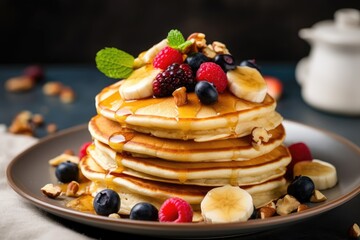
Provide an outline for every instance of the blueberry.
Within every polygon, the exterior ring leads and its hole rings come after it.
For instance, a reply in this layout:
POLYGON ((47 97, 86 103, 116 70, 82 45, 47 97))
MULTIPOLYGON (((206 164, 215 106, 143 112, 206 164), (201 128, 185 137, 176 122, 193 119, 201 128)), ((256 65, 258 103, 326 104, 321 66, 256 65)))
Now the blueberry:
POLYGON ((157 221, 158 219, 158 211, 156 207, 149 203, 144 202, 140 202, 138 203, 132 207, 129 218, 133 220, 140 220, 153 221, 157 221))
POLYGON ((77 180, 79 176, 79 172, 78 165, 72 162, 68 161, 67 161, 60 164, 56 167, 55 174, 58 180, 63 183, 68 183, 72 181, 76 181, 77 180))
POLYGON ((255 60, 253 59, 250 60, 246 60, 242 61, 239 65, 241 66, 245 66, 257 69, 260 73, 260 67, 257 65, 255 60))
POLYGON ((306 176, 296 176, 289 185, 287 189, 287 194, 291 195, 297 199, 301 203, 309 201, 315 189, 315 187, 314 183, 311 178, 310 178, 306 176))
POLYGON ((118 194, 118 193, 113 190, 109 189, 105 189, 99 192, 98 192, 93 201, 93 206, 95 210, 98 215, 107 216, 113 213, 117 213, 119 211, 120 207, 120 198, 118 194))
POLYGON ((195 87, 195 92, 201 102, 202 103, 206 105, 212 104, 216 102, 218 99, 218 93, 215 87, 212 83, 205 81, 201 81, 197 83, 195 87))
POLYGON ((189 55, 187 57, 185 61, 191 68, 194 73, 196 73, 196 72, 202 63, 211 61, 203 54, 204 53, 198 52, 196 53, 192 53, 189 55))
POLYGON ((214 62, 220 66, 224 71, 225 72, 232 70, 236 68, 235 61, 234 57, 232 55, 228 54, 218 54, 220 55, 216 55, 214 59, 214 62))

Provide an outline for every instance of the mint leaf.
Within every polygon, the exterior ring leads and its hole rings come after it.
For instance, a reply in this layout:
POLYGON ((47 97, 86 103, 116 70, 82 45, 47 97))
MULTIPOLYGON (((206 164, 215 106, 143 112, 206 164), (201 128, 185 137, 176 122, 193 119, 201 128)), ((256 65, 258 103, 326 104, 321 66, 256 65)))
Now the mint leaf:
POLYGON ((126 78, 132 73, 133 69, 134 57, 131 55, 123 51, 116 48, 105 48, 97 52, 95 60, 97 68, 108 77, 113 78, 126 78))
POLYGON ((189 41, 187 41, 183 43, 178 46, 178 49, 182 52, 189 46, 193 44, 193 42, 192 42, 188 40, 189 41))
POLYGON ((169 32, 167 37, 168 43, 169 46, 175 49, 178 49, 179 45, 183 44, 185 41, 185 40, 182 34, 179 30, 174 29, 169 32))

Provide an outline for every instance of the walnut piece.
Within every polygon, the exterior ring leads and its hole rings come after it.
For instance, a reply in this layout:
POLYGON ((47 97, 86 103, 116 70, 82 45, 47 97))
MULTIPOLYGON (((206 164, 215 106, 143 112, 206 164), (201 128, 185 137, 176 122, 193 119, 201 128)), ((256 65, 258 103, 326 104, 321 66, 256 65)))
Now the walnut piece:
POLYGON ((310 202, 316 203, 325 201, 327 200, 326 196, 319 191, 320 190, 315 190, 313 194, 310 198, 310 202))
POLYGON ((68 184, 67 188, 66 193, 65 195, 71 197, 79 196, 77 194, 80 186, 78 182, 74 181, 72 181, 68 184))
POLYGON ((272 136, 272 134, 269 134, 267 130, 265 128, 261 127, 255 127, 252 131, 252 138, 253 144, 256 148, 256 146, 260 146, 263 142, 268 142, 272 136))
POLYGON ((54 186, 54 185, 50 183, 48 184, 47 184, 41 188, 42 193, 48 197, 50 198, 54 198, 58 197, 61 193, 61 188, 58 186, 54 186))
POLYGON ((275 208, 269 207, 261 207, 259 210, 259 217, 262 219, 268 218, 274 216, 276 212, 275 208))
POLYGON ((177 89, 172 93, 173 98, 174 96, 175 103, 177 106, 181 106, 186 105, 188 100, 187 97, 186 89, 185 87, 181 87, 177 89))
POLYGON ((67 87, 63 87, 60 92, 60 100, 64 103, 70 103, 74 102, 74 101, 76 97, 75 91, 71 88, 66 86, 67 87))
POLYGON ((31 125, 32 113, 29 111, 22 111, 16 115, 11 124, 8 130, 11 133, 17 134, 21 134, 33 136, 34 134, 34 129, 32 123, 31 125))
POLYGON ((309 206, 305 204, 300 204, 297 209, 297 212, 301 212, 305 210, 309 209, 309 206))
POLYGON ((63 87, 63 84, 61 82, 53 81, 49 81, 51 82, 47 82, 43 87, 43 93, 46 95, 50 96, 54 96, 59 95, 63 87))
POLYGON ((22 92, 27 91, 31 89, 35 86, 35 82, 31 77, 27 76, 20 76, 16 77, 13 77, 5 81, 5 89, 10 92, 22 92))
POLYGON ((212 50, 214 50, 216 54, 230 54, 230 53, 225 44, 221 42, 217 41, 215 41, 210 45, 212 46, 212 50))
POLYGON ((300 203, 297 199, 292 196, 287 194, 282 198, 279 199, 276 204, 276 210, 277 214, 283 216, 283 215, 287 215, 296 210, 300 204, 300 203))
POLYGON ((187 40, 194 41, 194 44, 193 44, 196 48, 197 51, 194 52, 196 52, 200 49, 204 48, 205 46, 206 48, 206 38, 205 40, 206 35, 204 33, 200 33, 197 32, 193 33, 187 38, 187 40))
POLYGON ((353 239, 358 239, 360 236, 360 228, 358 224, 354 223, 350 228, 348 232, 348 236, 353 239))

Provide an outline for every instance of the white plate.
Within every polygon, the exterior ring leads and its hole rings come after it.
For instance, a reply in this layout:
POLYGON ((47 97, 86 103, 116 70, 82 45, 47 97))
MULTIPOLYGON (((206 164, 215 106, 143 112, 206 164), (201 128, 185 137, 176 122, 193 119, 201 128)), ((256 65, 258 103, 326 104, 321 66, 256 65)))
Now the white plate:
POLYGON ((40 188, 49 182, 56 183, 54 168, 48 165, 48 160, 58 155, 67 148, 77 151, 81 145, 91 139, 86 125, 75 127, 61 132, 41 140, 36 144, 19 155, 8 165, 7 176, 10 186, 20 195, 41 209, 67 219, 85 224, 115 231, 153 236, 184 238, 194 238, 198 237, 207 238, 238 235, 244 235, 272 229, 296 222, 304 220, 330 210, 348 201, 360 192, 360 148, 340 136, 291 121, 283 121, 287 133, 286 144, 303 141, 310 147, 314 157, 334 164, 337 168, 339 181, 335 187, 329 190, 323 191, 328 200, 322 203, 313 205, 309 210, 284 216, 278 216, 263 220, 259 219, 240 223, 214 224, 194 223, 177 224, 141 221, 136 221, 125 219, 114 219, 80 212, 64 207, 64 200, 49 199, 41 193, 40 188))

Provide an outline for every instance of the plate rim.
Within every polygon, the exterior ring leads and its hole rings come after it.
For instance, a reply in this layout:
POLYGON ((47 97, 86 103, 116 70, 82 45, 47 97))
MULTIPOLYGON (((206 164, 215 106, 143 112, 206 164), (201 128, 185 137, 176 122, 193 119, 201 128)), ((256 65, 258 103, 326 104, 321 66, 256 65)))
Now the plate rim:
MULTIPOLYGON (((118 227, 120 233, 121 232, 144 234, 137 231, 141 228, 147 234, 169 236, 175 237, 179 235, 175 233, 181 232, 185 230, 191 232, 191 236, 197 235, 201 237, 216 234, 221 228, 222 233, 236 231, 239 235, 243 234, 240 230, 246 230, 246 234, 261 228, 266 229, 280 225, 294 223, 324 213, 341 205, 352 199, 360 193, 360 184, 353 189, 348 193, 340 196, 324 204, 312 207, 310 211, 306 211, 285 216, 276 216, 265 220, 261 219, 257 219, 245 222, 227 223, 223 223, 213 224, 211 228, 205 227, 210 225, 206 223, 184 223, 180 224, 174 223, 164 223, 144 221, 136 221, 125 219, 115 219, 82 212, 59 206, 39 200, 27 191, 16 185, 11 173, 16 163, 21 160, 23 156, 49 141, 54 141, 58 138, 81 131, 87 130, 87 124, 81 124, 60 131, 56 133, 42 138, 37 142, 14 157, 7 166, 6 170, 6 174, 8 185, 19 195, 37 207, 45 211, 72 221, 74 221, 114 231, 114 227, 118 227), (121 229, 118 224, 122 225, 121 229)), ((344 137, 330 131, 291 120, 284 120, 283 123, 286 131, 286 125, 291 124, 304 128, 309 128, 314 131, 319 131, 340 143, 346 145, 360 155, 360 148, 354 143, 344 137)), ((221 234, 218 236, 226 236, 226 234, 221 234)))

